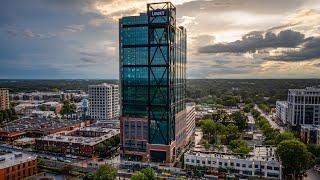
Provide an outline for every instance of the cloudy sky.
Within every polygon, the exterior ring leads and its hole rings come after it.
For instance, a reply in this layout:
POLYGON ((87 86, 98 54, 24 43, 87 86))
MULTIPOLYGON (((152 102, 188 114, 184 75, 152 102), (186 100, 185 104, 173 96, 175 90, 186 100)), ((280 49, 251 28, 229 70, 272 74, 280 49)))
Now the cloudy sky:
MULTIPOLYGON (((188 55, 187 78, 320 78, 320 0, 172 0, 177 7, 178 23, 186 27, 188 31, 188 55)), ((153 1, 147 0, 1 0, 0 5, 0 79, 7 78, 25 78, 48 79, 80 78, 85 79, 98 78, 103 79, 118 78, 118 20, 121 16, 137 14, 146 10, 146 3, 153 1)))

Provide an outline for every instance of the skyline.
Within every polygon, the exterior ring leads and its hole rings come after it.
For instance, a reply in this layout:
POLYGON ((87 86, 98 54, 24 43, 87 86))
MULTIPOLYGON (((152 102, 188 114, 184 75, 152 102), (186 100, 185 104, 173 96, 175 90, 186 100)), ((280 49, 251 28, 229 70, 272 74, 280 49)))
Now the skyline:
MULTIPOLYGON (((284 0, 280 2, 274 0, 263 2, 250 0, 187 1, 171 1, 176 5, 178 14, 178 23, 186 27, 188 35, 187 79, 204 78, 230 79, 295 78, 315 78, 320 77, 320 2, 315 0, 302 1, 298 0, 284 0)), ((118 79, 119 64, 118 53, 118 18, 129 15, 136 15, 141 11, 146 11, 146 1, 135 0, 128 6, 126 1, 106 1, 88 0, 70 1, 31 0, 27 2, 23 2, 16 0, 6 0, 1 2, 0 11, 0 79, 118 79)))

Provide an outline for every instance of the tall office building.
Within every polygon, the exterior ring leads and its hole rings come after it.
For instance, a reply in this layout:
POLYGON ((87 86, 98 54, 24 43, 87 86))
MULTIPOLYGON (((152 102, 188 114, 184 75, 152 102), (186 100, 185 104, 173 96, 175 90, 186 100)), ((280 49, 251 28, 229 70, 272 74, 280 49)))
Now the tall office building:
POLYGON ((88 89, 89 95, 89 113, 90 117, 96 120, 109 120, 120 117, 119 116, 119 109, 120 111, 119 102, 119 89, 118 85, 109 84, 103 83, 104 84, 94 85, 89 85, 88 89))
POLYGON ((168 2, 147 4, 147 12, 136 16, 123 17, 119 23, 119 39, 121 94, 121 132, 122 154, 126 159, 159 162, 172 162, 185 144, 186 133, 186 105, 185 101, 186 93, 186 29, 176 25, 176 8, 172 3, 168 2))
POLYGON ((5 88, 0 88, 0 110, 5 110, 10 108, 9 94, 9 90, 5 88))
POLYGON ((287 120, 292 126, 301 125, 320 125, 320 89, 308 87, 309 88, 303 89, 289 89, 288 96, 288 103, 287 120))

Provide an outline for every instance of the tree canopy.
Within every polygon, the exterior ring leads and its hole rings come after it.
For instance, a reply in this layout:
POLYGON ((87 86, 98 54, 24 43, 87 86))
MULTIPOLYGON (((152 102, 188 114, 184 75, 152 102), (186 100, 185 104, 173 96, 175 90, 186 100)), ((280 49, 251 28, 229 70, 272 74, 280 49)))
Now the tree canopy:
POLYGON ((309 153, 305 144, 297 140, 285 140, 278 144, 276 152, 277 154, 280 158, 284 167, 284 173, 287 174, 292 174, 295 176, 298 174, 303 172, 310 168, 314 163, 313 155, 310 152, 309 153))
POLYGON ((145 174, 139 171, 135 173, 131 176, 131 180, 148 180, 148 179, 145 174))
POLYGON ((100 166, 96 173, 94 175, 94 180, 115 180, 117 175, 117 169, 116 169, 113 167, 109 165, 103 165, 101 166, 100 166))
POLYGON ((65 102, 64 100, 63 105, 60 112, 62 115, 66 113, 71 113, 76 112, 76 106, 73 102, 72 104, 69 100, 66 101, 65 102))
POLYGON ((242 112, 241 111, 237 111, 231 114, 231 118, 232 120, 235 124, 240 130, 244 130, 247 126, 248 119, 246 115, 242 112))
POLYGON ((234 153, 249 154, 249 153, 251 150, 251 149, 245 141, 241 140, 234 140, 230 142, 230 148, 234 153))

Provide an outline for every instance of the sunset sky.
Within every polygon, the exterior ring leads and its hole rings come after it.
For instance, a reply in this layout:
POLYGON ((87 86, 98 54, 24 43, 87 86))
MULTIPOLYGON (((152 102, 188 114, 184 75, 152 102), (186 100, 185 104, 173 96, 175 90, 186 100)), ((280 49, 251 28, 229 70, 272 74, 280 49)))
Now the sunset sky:
MULTIPOLYGON (((320 0, 172 0, 177 8, 178 24, 185 26, 188 32, 187 78, 320 78, 320 0)), ((0 0, 0 79, 12 78, 21 79, 69 79, 73 78, 90 79, 94 78, 105 79, 118 79, 118 21, 120 17, 128 15, 136 15, 146 10, 146 3, 156 1, 136 0, 0 0)))

